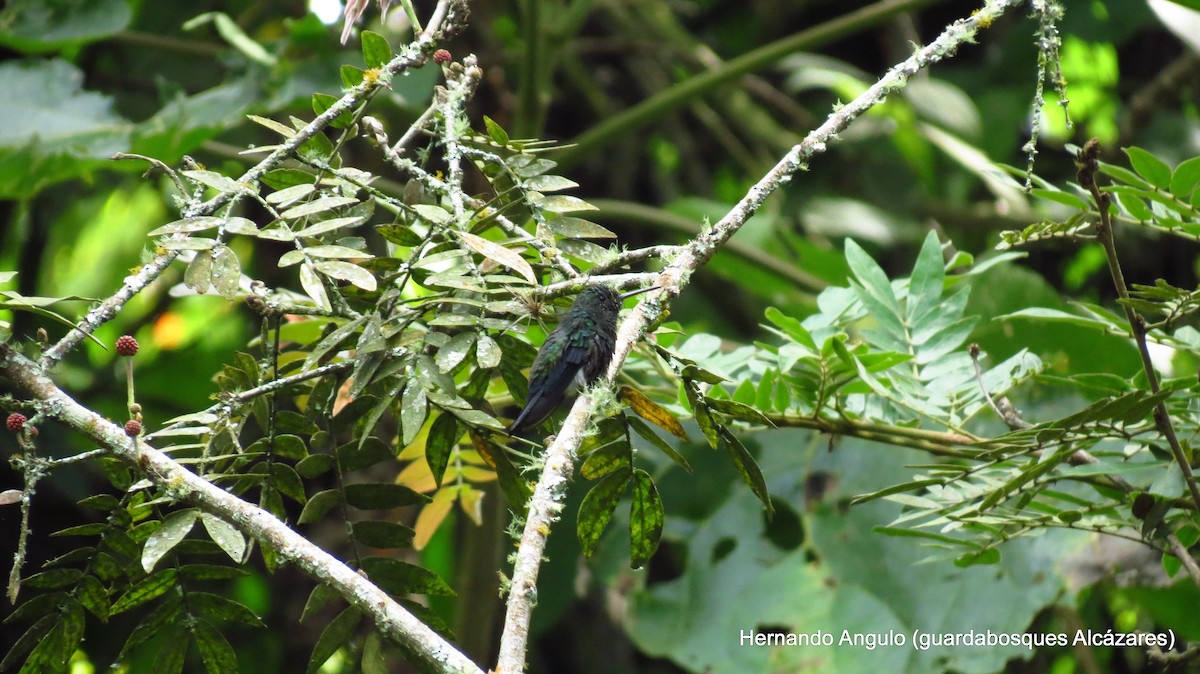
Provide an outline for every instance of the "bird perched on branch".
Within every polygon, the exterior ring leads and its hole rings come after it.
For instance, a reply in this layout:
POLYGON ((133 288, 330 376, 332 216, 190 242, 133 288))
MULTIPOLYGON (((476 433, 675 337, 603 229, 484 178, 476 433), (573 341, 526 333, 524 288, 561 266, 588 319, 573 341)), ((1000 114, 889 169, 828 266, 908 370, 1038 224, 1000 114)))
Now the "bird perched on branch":
POLYGON ((654 286, 620 294, 607 285, 593 285, 583 290, 540 349, 530 369, 528 399, 526 405, 508 429, 508 434, 515 434, 539 425, 570 395, 593 383, 603 375, 614 353, 617 319, 623 299, 658 288, 654 286))

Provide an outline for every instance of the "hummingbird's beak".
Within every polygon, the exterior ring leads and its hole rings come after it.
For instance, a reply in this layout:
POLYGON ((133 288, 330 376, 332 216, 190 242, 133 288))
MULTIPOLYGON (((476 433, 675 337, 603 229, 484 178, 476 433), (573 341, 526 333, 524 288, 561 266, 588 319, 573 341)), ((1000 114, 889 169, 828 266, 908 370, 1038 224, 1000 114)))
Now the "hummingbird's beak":
POLYGON ((656 285, 645 288, 636 290, 621 294, 619 297, 621 300, 660 288, 661 286, 656 285))

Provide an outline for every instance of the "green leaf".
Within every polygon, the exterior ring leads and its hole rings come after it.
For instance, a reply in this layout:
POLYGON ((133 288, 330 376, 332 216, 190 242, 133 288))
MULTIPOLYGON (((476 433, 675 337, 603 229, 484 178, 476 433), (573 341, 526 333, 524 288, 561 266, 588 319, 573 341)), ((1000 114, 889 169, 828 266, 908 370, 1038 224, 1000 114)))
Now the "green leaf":
POLYGON ((175 568, 167 568, 154 573, 134 585, 111 606, 110 615, 115 615, 152 600, 164 594, 176 584, 177 572, 175 568))
POLYGON ((1035 196, 1082 211, 1087 211, 1090 207, 1089 203, 1078 196, 1069 192, 1059 190, 1043 189, 1034 189, 1030 192, 1035 196))
POLYGON ((1154 219, 1153 213, 1142 197, 1127 191, 1121 191, 1116 193, 1117 199, 1120 204, 1125 210, 1129 212, 1130 216, 1140 221, 1150 221, 1154 219))
POLYGON ((769 496, 765 480, 759 467, 749 452, 735 435, 724 427, 719 427, 719 448, 724 450, 728 453, 741 477, 763 504, 769 517, 773 514, 774 508, 769 496))
POLYGON ((402 395, 400 407, 401 434, 401 444, 406 447, 414 440, 425 422, 428 413, 427 394, 423 383, 419 377, 412 377, 408 382, 402 395))
POLYGON ((587 454, 580 468, 580 473, 586 480, 597 480, 621 469, 628 469, 631 465, 631 457, 630 446, 626 443, 617 441, 605 444, 587 454))
POLYGON ((498 431, 502 431, 506 428, 492 416, 480 410, 472 409, 463 409, 455 407, 447 407, 446 410, 468 425, 470 426, 487 428, 498 431))
POLYGON ((962 568, 978 565, 989 565, 998 564, 1001 558, 1001 554, 998 548, 988 548, 965 553, 954 559, 955 566, 962 568))
POLYGON ((611 473, 593 487, 584 498, 577 513, 577 533, 584 555, 590 557, 594 552, 599 539, 612 519, 616 506, 632 479, 632 472, 626 470, 611 473))
POLYGON ((213 22, 218 33, 232 46, 249 59, 267 67, 273 67, 276 62, 276 58, 268 52, 259 44, 249 37, 233 19, 223 12, 208 12, 199 15, 184 23, 183 28, 189 31, 208 22, 213 22))
POLYGON ((143 547, 141 559, 142 567, 148 572, 152 571, 159 561, 187 536, 200 514, 199 510, 192 508, 174 512, 168 515, 148 538, 143 547))
POLYGON ((775 307, 768 307, 764 313, 765 317, 791 339, 814 354, 819 351, 809 331, 796 319, 783 313, 775 307))
POLYGON ((338 208, 358 203, 357 199, 351 197, 337 196, 326 196, 290 208, 279 214, 283 219, 294 220, 326 212, 338 208))
POLYGON ((852 272, 868 295, 873 298, 884 308, 894 316, 899 317, 899 306, 889 280, 880 266, 852 239, 847 239, 845 243, 845 255, 852 272))
MULTIPOLYGON (((261 182, 274 190, 283 190, 297 185, 306 184, 313 185, 318 178, 308 171, 294 168, 273 169, 262 177, 261 182)), ((287 126, 271 120, 264 120, 272 125, 271 129, 278 127, 279 131, 287 138, 294 136, 295 132, 287 126)), ((250 118, 256 121, 264 119, 251 115, 250 118)), ((266 197, 270 201, 270 194, 266 197)))
POLYGON ((387 664, 381 638, 376 630, 367 635, 364 643, 360 667, 362 674, 388 674, 387 664))
POLYGON ((1154 186, 1164 190, 1169 188, 1172 173, 1170 167, 1165 163, 1146 150, 1136 147, 1122 148, 1129 158, 1131 165, 1137 173, 1154 186))
POLYGON ((82 46, 117 34, 129 26, 133 11, 125 0, 96 0, 84 3, 69 3, 17 2, 7 3, 2 30, 0 30, 0 44, 25 54, 38 54, 66 49, 78 49, 82 46))
POLYGON ((317 521, 332 508, 342 502, 342 493, 336 489, 327 489, 314 494, 305 505, 297 521, 298 524, 310 524, 317 521))
POLYGON ((426 459, 436 484, 440 485, 449 461, 452 451, 462 434, 462 429, 459 428, 457 419, 454 415, 443 412, 431 425, 426 446, 426 459))
MULTIPOLYGON (((1180 163, 1173 172, 1170 183, 1170 192, 1181 200, 1188 200, 1197 186, 1200 182, 1200 157, 1193 157, 1180 163)), ((1200 0, 1196 3, 1200 6, 1200 0)))
POLYGON ((323 474, 334 468, 336 464, 336 460, 333 456, 326 454, 312 454, 300 461, 296 466, 296 470, 299 475, 306 479, 311 479, 323 474))
POLYGON ((5 105, 0 106, 0 199, 12 199, 30 196, 43 188, 71 178, 84 175, 111 163, 112 154, 129 148, 132 125, 115 113, 113 100, 107 96, 81 89, 87 78, 84 72, 62 59, 10 59, 0 64, 0 91, 4 91, 5 105))
MULTIPOLYGON (((360 470, 396 458, 393 449, 385 442, 373 436, 368 436, 365 440, 351 441, 337 448, 336 453, 336 460, 343 471, 348 472, 360 470)), ((334 457, 328 457, 331 461, 334 457)))
POLYGON ((107 592, 101 583, 95 576, 85 575, 80 579, 75 588, 75 596, 83 607, 101 620, 106 621, 109 615, 109 604, 107 592))
POLYGON ((499 244, 468 232, 458 232, 459 236, 467 246, 491 260, 511 269, 519 274, 530 283, 535 285, 538 283, 538 279, 531 265, 518 253, 499 244))
POLYGON ((199 184, 210 188, 222 193, 234 195, 247 191, 247 187, 233 179, 216 172, 205 170, 183 170, 180 174, 199 184))
POLYGON ((352 535, 361 544, 377 548, 401 548, 410 547, 414 534, 414 530, 407 526, 393 522, 374 520, 368 520, 352 523, 352 535))
POLYGON ((353 605, 346 608, 327 625, 320 635, 311 655, 306 672, 310 674, 315 674, 329 658, 349 641, 360 623, 362 616, 362 610, 353 605))
POLYGON ((584 239, 589 238, 616 238, 616 234, 599 224, 580 218, 568 216, 559 216, 547 220, 546 225, 556 234, 563 237, 584 239))
POLYGON ((373 31, 363 30, 360 35, 361 47, 365 65, 371 69, 378 69, 385 65, 393 56, 392 48, 385 37, 373 31))
POLYGON ((455 596, 455 592, 436 574, 427 569, 392 558, 378 557, 367 557, 362 560, 362 569, 371 581, 393 596, 400 596, 408 594, 421 594, 443 596, 455 596))
MULTIPOLYGON (((557 175, 540 175, 531 178, 525 181, 524 185, 526 189, 545 193, 570 189, 580 186, 576 182, 565 177, 557 175)), ((602 229, 605 229, 594 223, 587 223, 602 229)), ((610 236, 615 239, 615 234, 610 236)))
POLYGON ((212 620, 228 621, 255 628, 262 628, 266 626, 256 614, 244 605, 221 596, 204 592, 188 592, 186 598, 187 605, 189 610, 196 611, 212 620))
POLYGON ((944 271, 942 248, 936 232, 930 231, 926 236, 914 267, 909 284, 909 293, 906 305, 908 323, 915 323, 939 306, 943 295, 944 271))
POLYGON ((363 70, 354 66, 346 64, 341 66, 339 73, 343 86, 348 89, 354 88, 363 82, 365 74, 363 70))
POLYGON ((344 486, 346 503, 352 507, 365 510, 386 509, 428 502, 429 498, 402 485, 390 483, 358 483, 344 486))
POLYGON ((577 197, 566 195, 552 195, 544 198, 536 205, 542 210, 558 214, 573 212, 598 210, 597 207, 577 197))
POLYGON ((337 591, 327 584, 318 584, 313 589, 307 599, 300 618, 300 622, 306 622, 320 613, 329 602, 340 599, 341 595, 337 591))
POLYGON ((184 628, 182 624, 166 625, 160 634, 164 637, 161 646, 155 657, 153 668, 154 674, 178 674, 183 669, 190 640, 184 634, 184 628))
POLYGON ((752 406, 728 399, 719 399, 707 396, 704 399, 705 403, 713 409, 734 418, 754 424, 761 424, 773 428, 776 424, 752 406))
POLYGON ((716 448, 718 444, 717 424, 709 408, 700 394, 697 386, 693 383, 685 380, 682 385, 694 417, 711 447, 716 448))
POLYGON ((501 146, 506 146, 509 142, 509 137, 507 133, 501 126, 488 116, 484 114, 484 121, 488 134, 494 142, 501 146))
POLYGON ((464 331, 454 336, 447 342, 439 347, 434 361, 442 372, 449 373, 467 358, 474 344, 477 334, 473 331, 464 331))
POLYGON ((1109 323, 1093 318, 1081 316, 1056 309, 1033 307, 994 317, 998 321, 1016 319, 1036 319, 1046 321, 1065 323, 1073 325, 1101 330, 1106 330, 1110 327, 1109 323))
POLYGON ((479 368, 486 370, 497 367, 501 363, 503 356, 503 352, 495 340, 484 334, 479 334, 476 346, 476 358, 479 368))
POLYGON ((192 627, 192 637, 206 669, 209 674, 229 674, 237 672, 237 657, 232 647, 222 634, 206 620, 196 620, 192 627))
POLYGON ((250 572, 240 567, 234 567, 216 564, 186 564, 177 568, 179 573, 189 579, 200 580, 227 580, 248 576, 250 572))
POLYGON ((181 595, 173 595, 158 606, 140 621, 132 631, 122 647, 118 659, 123 660, 130 656, 138 646, 163 633, 169 626, 176 625, 183 608, 181 595))
POLYGON ((212 253, 212 264, 210 272, 210 279, 213 286, 222 296, 228 299, 237 298, 241 276, 240 264, 236 254, 231 247, 221 245, 215 248, 212 253))
POLYGON ((22 657, 38 644, 58 621, 58 610, 54 612, 43 616, 23 634, 16 641, 0 661, 0 670, 7 671, 22 657))
POLYGON ((664 510, 662 500, 650 475, 641 469, 635 469, 633 476, 633 483, 630 519, 631 567, 637 569, 646 564, 655 553, 660 543, 664 521, 664 510))
POLYGON ((639 419, 633 418, 628 418, 627 423, 639 436, 648 441, 674 461, 678 465, 690 474, 692 471, 692 467, 685 457, 656 433, 649 426, 639 419))
POLYGON ((246 549, 246 541, 244 535, 232 525, 217 516, 207 513, 201 513, 200 517, 203 524, 210 537, 227 553, 234 562, 240 563, 245 559, 246 549))
POLYGON ((377 283, 376 278, 368 271, 362 267, 351 263, 335 260, 324 260, 313 263, 313 267, 318 271, 331 277, 349 282, 362 289, 368 291, 376 291, 377 283))
POLYGON ((180 219, 161 226, 148 232, 146 236, 160 236, 181 233, 191 233, 216 228, 224 222, 223 218, 207 216, 199 216, 180 219))

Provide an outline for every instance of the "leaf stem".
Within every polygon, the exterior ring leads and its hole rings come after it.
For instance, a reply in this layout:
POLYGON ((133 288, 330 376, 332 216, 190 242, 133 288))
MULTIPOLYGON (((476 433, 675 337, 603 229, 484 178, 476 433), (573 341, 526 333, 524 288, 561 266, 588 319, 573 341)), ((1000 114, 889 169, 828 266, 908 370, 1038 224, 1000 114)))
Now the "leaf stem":
MULTIPOLYGON (((1128 304, 1129 292, 1118 258, 1110 216, 1111 194, 1100 189, 1096 182, 1099 166, 1100 141, 1093 137, 1082 149, 1077 160, 1079 182, 1093 197, 1099 215, 1095 226, 1098 237, 1104 248, 1111 277, 1128 322, 1138 350, 1151 392, 1157 394, 1161 389, 1159 378, 1150 356, 1147 341, 1147 325, 1143 317, 1128 304)), ((1158 430, 1168 442, 1175 460, 1179 465, 1195 505, 1200 509, 1200 488, 1193 473, 1189 460, 1178 439, 1164 401, 1159 401, 1155 407, 1153 417, 1158 430)))

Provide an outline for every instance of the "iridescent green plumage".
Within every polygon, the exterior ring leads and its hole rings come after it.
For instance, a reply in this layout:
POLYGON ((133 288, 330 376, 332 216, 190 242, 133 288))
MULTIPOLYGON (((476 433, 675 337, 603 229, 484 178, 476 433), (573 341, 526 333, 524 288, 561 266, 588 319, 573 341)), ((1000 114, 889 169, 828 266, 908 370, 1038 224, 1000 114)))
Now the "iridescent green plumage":
POLYGON ((547 336, 530 369, 528 401, 509 429, 510 434, 537 427, 559 406, 568 395, 593 383, 603 375, 614 351, 617 319, 623 298, 653 289, 647 288, 622 295, 606 285, 589 286, 580 294, 554 330, 547 336))

